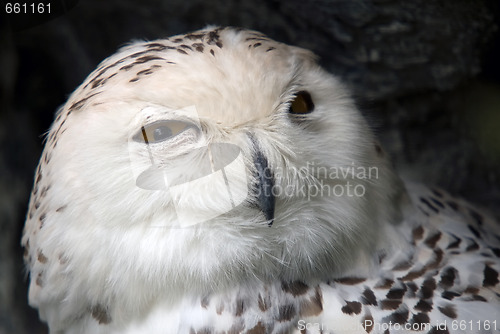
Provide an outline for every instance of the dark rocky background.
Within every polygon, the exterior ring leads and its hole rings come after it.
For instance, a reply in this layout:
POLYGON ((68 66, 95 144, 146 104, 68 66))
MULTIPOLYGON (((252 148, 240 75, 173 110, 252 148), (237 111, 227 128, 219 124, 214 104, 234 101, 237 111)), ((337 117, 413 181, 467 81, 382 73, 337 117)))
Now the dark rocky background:
POLYGON ((48 130, 55 110, 100 61, 131 39, 153 39, 197 29, 209 24, 242 26, 262 31, 277 40, 311 49, 319 55, 324 66, 350 84, 363 110, 399 169, 410 178, 437 185, 487 208, 498 216, 500 192, 500 67, 496 64, 500 60, 499 5, 497 0, 416 0, 406 1, 384 0, 236 0, 232 1, 216 0, 150 0, 144 1, 52 0, 52 15, 5 14, 5 4, 9 1, 2 2, 0 47, 0 333, 47 333, 36 314, 26 303, 26 283, 19 242, 35 167, 42 148, 42 135, 48 130))

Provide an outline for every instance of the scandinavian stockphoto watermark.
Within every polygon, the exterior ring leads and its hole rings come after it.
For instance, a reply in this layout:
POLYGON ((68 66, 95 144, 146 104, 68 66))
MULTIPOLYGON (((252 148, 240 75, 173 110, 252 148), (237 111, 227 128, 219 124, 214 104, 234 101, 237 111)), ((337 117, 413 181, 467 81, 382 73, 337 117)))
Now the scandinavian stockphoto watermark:
POLYGON ((307 162, 299 167, 266 166, 259 178, 272 177, 272 187, 253 187, 255 176, 247 174, 253 169, 246 166, 242 151, 238 146, 231 143, 208 141, 203 132, 199 116, 194 106, 174 110, 159 106, 150 106, 143 109, 135 121, 140 127, 129 140, 128 147, 131 167, 135 185, 143 190, 168 192, 176 214, 176 222, 170 223, 184 227, 199 224, 229 212, 241 204, 250 196, 259 196, 258 191, 270 191, 266 196, 285 197, 299 197, 308 200, 318 196, 339 197, 363 197, 366 192, 366 183, 379 178, 377 167, 358 166, 353 163, 347 165, 326 167, 314 162, 307 162))
MULTIPOLYGON (((297 322, 297 329, 301 331, 307 330, 313 332, 317 331, 324 334, 331 334, 339 332, 346 333, 346 332, 355 333, 359 333, 374 332, 378 333, 394 331, 430 331, 432 327, 431 323, 405 323, 403 324, 391 321, 387 322, 375 322, 371 319, 367 319, 362 322, 352 321, 353 322, 345 321, 341 321, 334 323, 310 322, 302 319, 297 322)), ((442 324, 436 323, 439 325, 439 329, 443 329, 442 324)))
POLYGON ((448 332, 448 330, 473 333, 496 331, 500 329, 497 325, 497 320, 452 320, 440 319, 430 322, 412 322, 402 323, 389 321, 387 322, 377 322, 372 319, 366 319, 361 322, 353 321, 340 321, 333 323, 312 322, 301 319, 297 323, 296 328, 301 331, 307 330, 320 332, 324 334, 331 334, 339 332, 363 333, 370 332, 378 333, 395 332, 437 332, 448 332))
POLYGON ((262 190, 267 191, 275 197, 297 197, 304 198, 308 201, 315 197, 363 197, 366 193, 366 183, 379 179, 379 171, 377 166, 357 166, 353 161, 350 165, 332 166, 326 167, 314 162, 307 161, 302 167, 287 167, 286 169, 278 167, 271 168, 269 175, 272 175, 275 180, 287 180, 282 182, 276 182, 272 188, 262 190))

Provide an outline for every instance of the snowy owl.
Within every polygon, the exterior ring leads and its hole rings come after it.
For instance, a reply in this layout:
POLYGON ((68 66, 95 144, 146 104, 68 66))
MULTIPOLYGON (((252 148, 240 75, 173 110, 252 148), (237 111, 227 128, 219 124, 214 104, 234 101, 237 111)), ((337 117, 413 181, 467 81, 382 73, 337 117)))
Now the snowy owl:
POLYGON ((36 174, 22 242, 30 275, 29 301, 53 333, 404 333, 500 333, 500 227, 486 213, 442 191, 401 181, 341 81, 319 67, 312 52, 273 41, 261 33, 242 29, 209 27, 196 32, 155 41, 134 42, 101 63, 58 112, 48 136, 36 174))

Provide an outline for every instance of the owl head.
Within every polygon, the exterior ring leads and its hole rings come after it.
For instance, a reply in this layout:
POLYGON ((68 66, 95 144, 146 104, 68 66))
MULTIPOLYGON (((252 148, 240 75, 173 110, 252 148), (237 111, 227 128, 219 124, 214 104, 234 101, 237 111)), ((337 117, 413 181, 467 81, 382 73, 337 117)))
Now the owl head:
POLYGON ((318 66, 314 55, 306 50, 276 42, 257 32, 233 28, 209 28, 188 34, 150 42, 136 42, 123 48, 102 63, 71 96, 59 112, 50 131, 37 173, 23 240, 31 273, 30 300, 35 307, 63 299, 69 306, 72 300, 88 300, 89 305, 118 299, 121 305, 139 309, 153 298, 171 298, 188 293, 198 294, 227 289, 236 283, 273 280, 310 281, 357 273, 362 264, 366 268, 384 248, 391 235, 391 226, 398 223, 402 186, 345 87, 338 79, 318 66))

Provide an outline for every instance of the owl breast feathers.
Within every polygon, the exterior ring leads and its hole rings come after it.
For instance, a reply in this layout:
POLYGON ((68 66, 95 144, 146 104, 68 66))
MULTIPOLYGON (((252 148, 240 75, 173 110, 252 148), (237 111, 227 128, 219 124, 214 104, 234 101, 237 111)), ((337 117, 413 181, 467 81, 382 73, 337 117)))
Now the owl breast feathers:
POLYGON ((317 66, 314 55, 307 50, 279 43, 258 32, 234 28, 210 28, 162 40, 132 43, 102 62, 76 90, 58 112, 49 133, 36 174, 22 242, 30 275, 29 301, 54 333, 500 333, 500 226, 482 211, 441 191, 400 180, 341 81, 317 66))

